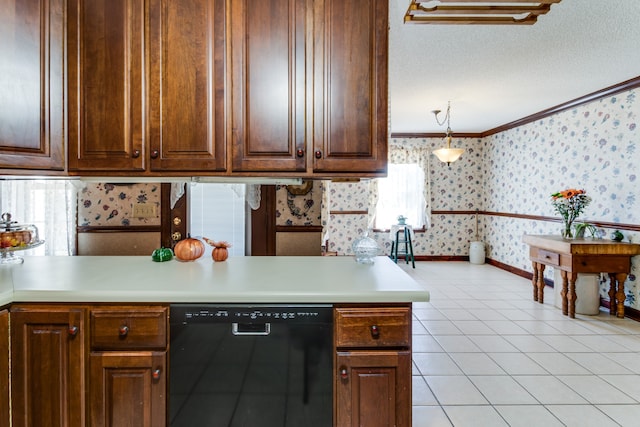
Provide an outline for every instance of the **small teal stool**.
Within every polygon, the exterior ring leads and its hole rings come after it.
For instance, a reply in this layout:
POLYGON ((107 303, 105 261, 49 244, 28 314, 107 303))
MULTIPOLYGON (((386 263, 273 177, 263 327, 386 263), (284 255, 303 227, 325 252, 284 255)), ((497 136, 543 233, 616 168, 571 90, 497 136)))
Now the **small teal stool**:
POLYGON ((415 267, 415 261, 412 244, 411 237, 411 232, 408 227, 403 227, 398 229, 395 235, 395 241, 392 241, 391 248, 391 257, 397 265, 399 255, 400 256, 404 256, 405 261, 408 265, 410 259, 414 269, 415 267), (403 249, 401 249, 401 245, 405 245, 403 249))

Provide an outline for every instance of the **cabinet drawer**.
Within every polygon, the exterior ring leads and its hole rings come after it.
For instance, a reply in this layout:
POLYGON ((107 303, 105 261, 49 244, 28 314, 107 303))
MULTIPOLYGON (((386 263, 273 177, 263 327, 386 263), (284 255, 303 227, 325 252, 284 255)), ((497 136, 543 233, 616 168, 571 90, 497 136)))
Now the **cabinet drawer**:
POLYGON ((558 253, 545 250, 541 249, 537 249, 537 252, 534 257, 536 260, 546 265, 553 266, 560 266, 560 254, 558 253))
POLYGON ((336 308, 335 313, 336 347, 410 347, 411 328, 410 309, 406 307, 386 307, 384 308, 336 308))
POLYGON ((167 345, 167 307, 131 307, 114 309, 106 308, 94 309, 90 310, 91 350, 151 349, 165 349, 167 345))

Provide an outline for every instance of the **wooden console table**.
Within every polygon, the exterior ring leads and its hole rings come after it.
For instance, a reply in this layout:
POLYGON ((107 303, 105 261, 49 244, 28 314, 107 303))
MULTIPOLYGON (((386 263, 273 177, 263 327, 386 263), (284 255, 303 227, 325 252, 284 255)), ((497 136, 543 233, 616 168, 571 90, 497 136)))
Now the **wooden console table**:
POLYGON ((575 318, 575 307, 576 297, 575 286, 578 273, 608 273, 610 280, 609 296, 610 300, 610 314, 616 314, 620 318, 624 318, 624 303, 625 299, 624 284, 630 271, 631 257, 640 254, 640 245, 636 244, 589 238, 579 239, 564 239, 560 236, 548 235, 523 235, 523 242, 530 246, 530 257, 533 267, 533 299, 543 304, 544 298, 544 278, 543 273, 546 266, 551 266, 560 270, 562 279, 562 310, 564 315, 575 318))

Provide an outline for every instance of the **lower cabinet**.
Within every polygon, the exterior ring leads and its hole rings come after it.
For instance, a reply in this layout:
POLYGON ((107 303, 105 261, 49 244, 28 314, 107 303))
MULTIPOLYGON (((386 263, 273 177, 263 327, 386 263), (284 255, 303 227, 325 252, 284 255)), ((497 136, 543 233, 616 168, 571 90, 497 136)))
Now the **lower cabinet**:
MULTIPOLYGON (((49 427, 100 426, 163 427, 166 423, 166 390, 168 306, 100 306, 78 305, 13 304, 10 309, 11 333, 11 415, 14 427, 21 427, 45 425, 49 427)), ((0 312, 0 340, 4 330, 4 315, 0 312)), ((0 418, 0 426, 9 425, 0 418)), ((4 368, 0 361, 0 375, 4 368)), ((0 400, 9 394, 2 393, 0 400)))
POLYGON ((90 414, 89 419, 91 427, 114 426, 147 426, 160 427, 166 425, 166 352, 133 352, 105 352, 91 353, 89 360, 90 370, 89 378, 90 396, 90 414))
POLYGON ((339 378, 336 387, 336 426, 360 426, 375 427, 402 426, 411 427, 411 355, 409 351, 364 351, 338 352, 336 361, 339 372, 339 378))
POLYGON ((376 427, 412 427, 411 370, 411 305, 385 306, 359 306, 340 306, 335 308, 335 365, 334 396, 335 402, 334 425, 338 427, 355 427, 359 426, 376 427))
POLYGON ((84 309, 59 306, 37 305, 13 305, 11 309, 11 414, 14 427, 26 427, 42 425, 54 427, 64 427, 85 426, 85 346, 85 322, 84 309))
POLYGON ((101 306, 89 308, 90 337, 89 376, 89 419, 91 427, 114 427, 118 426, 141 427, 163 427, 166 423, 166 363, 168 310, 167 306, 101 306))

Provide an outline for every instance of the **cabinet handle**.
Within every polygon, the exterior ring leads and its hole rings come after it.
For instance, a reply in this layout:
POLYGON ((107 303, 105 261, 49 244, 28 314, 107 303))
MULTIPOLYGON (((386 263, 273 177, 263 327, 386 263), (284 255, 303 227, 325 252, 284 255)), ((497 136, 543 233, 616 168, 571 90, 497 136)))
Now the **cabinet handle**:
POLYGON ((75 337, 77 335, 78 331, 78 327, 74 325, 70 325, 68 328, 68 333, 71 337, 75 337))
POLYGON ((128 336, 127 335, 129 331, 129 327, 125 325, 122 325, 119 329, 119 335, 122 337, 128 336))
POLYGON ((159 151, 157 150, 152 150, 150 155, 151 159, 157 159, 159 156, 159 151))
POLYGON ((137 149, 133 151, 132 156, 135 160, 136 159, 140 157, 140 150, 137 150, 137 149))
POLYGON ((298 158, 300 158, 304 157, 304 150, 302 149, 297 149, 296 154, 298 158))
POLYGON ((379 327, 376 325, 372 325, 371 328, 371 334, 373 338, 378 338, 380 335, 379 327))
POLYGON ((317 159, 321 159, 322 157, 322 152, 320 150, 316 150, 314 154, 315 154, 315 158, 317 159))
POLYGON ((152 376, 153 380, 159 380, 161 375, 161 370, 158 368, 152 371, 152 376))
POLYGON ((348 372, 346 368, 342 368, 340 371, 340 376, 342 380, 344 380, 348 379, 348 372))

